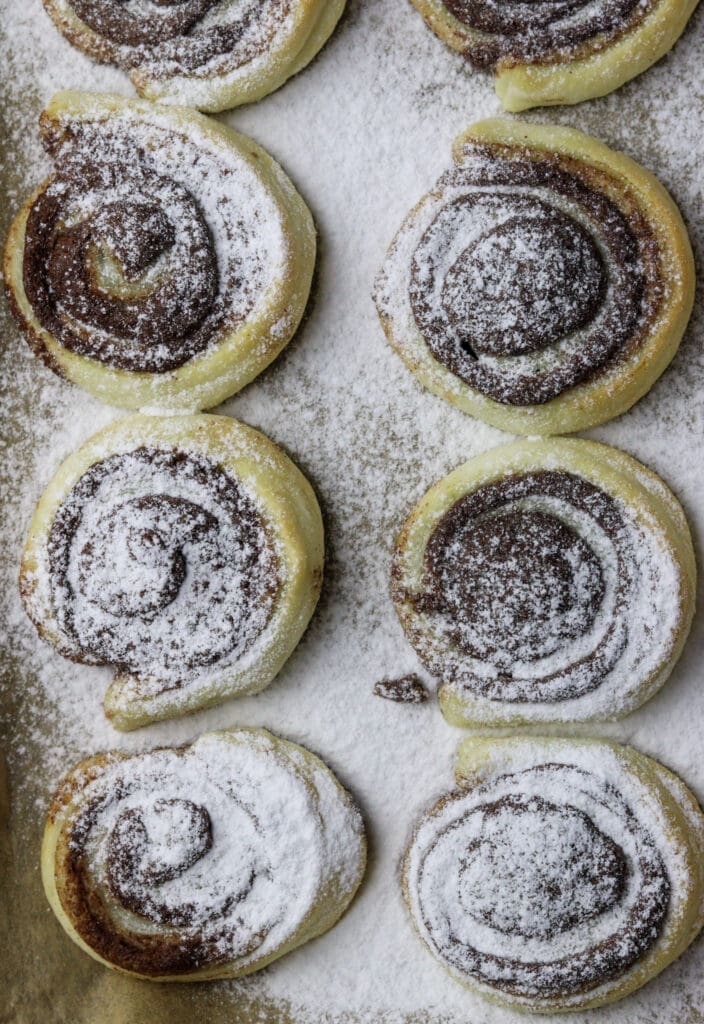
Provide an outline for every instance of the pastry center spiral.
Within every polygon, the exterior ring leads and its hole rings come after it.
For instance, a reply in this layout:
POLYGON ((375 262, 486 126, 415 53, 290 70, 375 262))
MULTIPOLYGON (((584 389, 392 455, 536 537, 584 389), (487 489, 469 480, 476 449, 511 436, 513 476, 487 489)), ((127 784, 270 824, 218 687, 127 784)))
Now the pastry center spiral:
POLYGON ((75 0, 71 0, 75 12, 91 29, 112 42, 123 45, 152 47, 157 43, 185 34, 201 20, 207 12, 218 4, 220 0, 76 0, 75 0))
POLYGON ((468 351, 494 355, 517 355, 543 349, 590 322, 599 304, 605 283, 605 272, 600 254, 591 236, 580 224, 561 213, 538 203, 533 209, 522 212, 485 233, 463 251, 449 270, 443 285, 442 301, 447 315, 468 351))
POLYGON ((151 621, 176 599, 186 579, 188 560, 195 557, 207 559, 210 551, 217 552, 219 523, 216 517, 191 502, 161 494, 128 501, 99 516, 93 529, 84 541, 77 558, 79 589, 86 599, 108 613, 151 621), (124 571, 115 579, 116 566, 124 571))
POLYGON ((457 621, 471 626, 470 650, 477 658, 492 655, 510 665, 515 661, 545 656, 590 630, 604 595, 604 586, 599 560, 583 539, 559 519, 535 509, 523 510, 515 509, 481 519, 467 532, 463 531, 442 569, 441 583, 448 610, 457 621))
POLYGON ((249 168, 168 129, 116 117, 112 121, 80 122, 55 147, 56 172, 34 201, 27 217, 22 280, 27 299, 42 328, 64 349, 114 369, 142 373, 167 373, 202 355, 248 318, 265 293, 282 260, 278 211, 249 168))
MULTIPOLYGON (((598 174, 555 156, 530 157, 468 145, 461 164, 443 176, 435 189, 407 222, 394 258, 408 261, 407 287, 401 303, 409 303, 413 324, 433 359, 477 392, 505 405, 528 406, 548 403, 581 384, 607 374, 641 344, 647 326, 655 318, 662 294, 650 229, 634 208, 625 213, 609 198, 610 190, 598 174)), ((396 315, 395 277, 387 278, 391 291, 380 299, 383 311, 396 315)))
POLYGON ((55 516, 49 543, 51 585, 60 624, 76 645, 79 659, 119 667, 139 677, 160 679, 172 688, 192 672, 241 655, 254 642, 269 619, 278 588, 277 560, 260 514, 237 480, 206 458, 169 451, 139 449, 128 454, 112 456, 92 466, 74 486, 55 516))
POLYGON ((556 805, 541 798, 512 795, 494 803, 482 805, 474 813, 482 817, 480 835, 467 846, 460 874, 459 903, 471 917, 499 931, 529 938, 546 938, 568 930, 602 914, 615 904, 623 894, 628 870, 623 850, 581 811, 568 805, 556 805), (543 914, 534 913, 538 906, 543 908, 543 914))
POLYGON ((154 916, 154 909, 146 898, 146 893, 153 888, 182 875, 208 853, 213 844, 211 820, 206 809, 188 800, 178 798, 166 799, 162 798, 154 801, 149 809, 136 807, 121 811, 110 833, 107 854, 107 877, 113 895, 128 909, 143 916, 154 916))
MULTIPOLYGON (((506 476, 472 490, 448 509, 433 529, 426 546, 422 587, 406 596, 450 650, 439 669, 445 683, 456 682, 489 699, 513 702, 528 701, 555 702, 579 697, 597 688, 619 661, 628 642, 628 619, 630 604, 637 594, 632 528, 616 501, 605 491, 569 472, 544 470, 506 476)), ((434 664, 432 652, 420 652, 434 664)))

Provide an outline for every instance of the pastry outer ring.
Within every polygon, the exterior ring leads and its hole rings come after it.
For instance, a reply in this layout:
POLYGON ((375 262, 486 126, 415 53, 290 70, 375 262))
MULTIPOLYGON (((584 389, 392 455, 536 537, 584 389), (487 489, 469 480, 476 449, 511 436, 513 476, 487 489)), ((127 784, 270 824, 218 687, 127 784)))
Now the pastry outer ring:
POLYGON ((275 547, 279 564, 279 589, 270 622, 244 655, 242 665, 216 666, 178 689, 150 695, 140 694, 133 677, 117 673, 105 696, 105 711, 115 727, 124 731, 214 705, 235 696, 259 692, 269 685, 296 647, 315 610, 322 585, 324 554, 324 537, 321 511, 310 483, 280 448, 259 432, 231 418, 202 414, 189 416, 155 417, 136 415, 122 419, 93 436, 61 465, 38 503, 27 537, 20 568, 20 585, 26 609, 41 637, 54 645, 61 654, 64 644, 52 606, 47 562, 49 538, 55 515, 70 491, 90 467, 112 455, 126 453, 143 446, 188 452, 208 458, 240 482, 253 498, 275 547))
MULTIPOLYGON (((651 389, 673 359, 690 318, 694 302, 696 274, 690 241, 680 212, 662 184, 653 175, 624 154, 575 129, 514 121, 500 118, 478 122, 457 138, 452 148, 455 162, 461 164, 465 143, 525 149, 568 157, 592 166, 607 174, 613 182, 612 200, 618 205, 624 191, 634 198, 657 239, 663 273, 669 292, 658 317, 643 344, 627 359, 618 359, 613 366, 545 403, 523 406, 500 403, 472 388, 435 357, 412 317, 388 315, 382 308, 378 313, 389 342, 424 387, 480 420, 514 434, 543 436, 581 431, 605 422, 627 411, 651 389)), ((387 260, 399 259, 396 246, 428 199, 424 196, 407 217, 390 248, 387 260)), ((376 288, 383 291, 383 269, 376 288)))
MULTIPOLYGON (((676 855, 685 875, 673 881, 671 904, 661 934, 652 947, 623 974, 591 990, 562 999, 555 996, 542 999, 522 998, 506 994, 459 973, 437 958, 454 979, 491 1002, 515 1010, 546 1014, 595 1008, 616 1002, 645 985, 685 952, 704 926, 704 861, 700 855, 704 837, 704 814, 695 796, 680 778, 659 762, 629 746, 606 740, 588 738, 531 736, 492 737, 474 735, 463 740, 458 747, 455 764, 456 780, 460 789, 470 791, 486 780, 546 762, 572 764, 583 754, 591 758, 598 751, 609 777, 621 773, 654 809, 663 824, 661 844, 676 855)), ((415 912, 412 876, 412 859, 414 844, 424 823, 443 802, 443 797, 416 825, 402 864, 401 884, 403 895, 420 938, 428 944, 415 912)))
POLYGON ((441 681, 439 696, 441 711, 451 725, 472 727, 533 725, 541 721, 606 721, 625 716, 650 699, 662 687, 679 659, 690 631, 695 608, 697 571, 692 539, 684 512, 676 497, 656 474, 622 451, 606 445, 581 439, 554 438, 519 441, 488 451, 459 467, 432 487, 411 512, 396 540, 392 572, 392 593, 399 622, 421 658, 433 641, 432 620, 429 626, 403 593, 417 593, 421 588, 425 551, 432 533, 446 512, 465 495, 507 475, 548 469, 571 473, 597 486, 626 505, 641 526, 648 532, 655 530, 679 572, 680 591, 676 633, 666 658, 647 678, 633 679, 621 697, 617 710, 589 708, 596 696, 591 692, 571 701, 572 713, 547 714, 561 704, 548 704, 542 713, 540 703, 521 705, 493 700, 441 681))
POLYGON ((32 349, 56 372, 101 400, 124 409, 189 412, 215 407, 257 377, 285 348, 301 321, 308 301, 316 257, 316 229, 307 206, 279 165, 256 143, 224 125, 187 108, 163 108, 144 100, 129 100, 116 96, 66 92, 57 94, 42 115, 43 124, 62 132, 65 126, 77 121, 106 121, 125 114, 182 133, 199 144, 226 155, 233 152, 253 170, 276 207, 286 254, 283 273, 242 323, 224 334, 214 344, 173 371, 154 373, 118 369, 64 348, 39 322, 25 293, 23 280, 24 242, 27 219, 37 198, 49 184, 49 178, 29 197, 11 225, 4 252, 4 274, 13 310, 32 349))

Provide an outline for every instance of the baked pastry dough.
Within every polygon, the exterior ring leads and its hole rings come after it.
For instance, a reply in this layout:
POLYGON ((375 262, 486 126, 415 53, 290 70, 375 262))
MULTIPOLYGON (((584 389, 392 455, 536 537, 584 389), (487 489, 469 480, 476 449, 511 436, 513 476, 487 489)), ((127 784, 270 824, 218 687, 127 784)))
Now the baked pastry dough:
POLYGON ((74 45, 99 61, 115 63, 128 72, 139 93, 147 98, 215 112, 258 100, 275 90, 310 63, 332 33, 344 9, 346 0, 209 0, 166 0, 44 0, 44 5, 62 34, 74 45))
POLYGON ((608 94, 652 66, 672 48, 684 30, 699 0, 549 0, 509 3, 493 0, 411 0, 433 30, 450 46, 466 56, 474 66, 495 72, 497 93, 505 109, 516 112, 537 106, 575 103, 608 94))
POLYGON ((323 562, 323 529, 319 507, 308 481, 276 445, 255 430, 228 418, 204 415, 158 418, 139 416, 125 418, 97 434, 63 463, 38 504, 21 561, 20 588, 25 607, 40 634, 63 655, 83 663, 114 666, 116 674, 105 700, 106 713, 117 728, 126 730, 264 689, 272 680, 296 646, 311 617, 320 592, 323 562))
POLYGON ((189 746, 129 755, 117 752, 86 758, 63 780, 50 806, 42 850, 42 876, 49 903, 66 932, 83 950, 105 965, 152 981, 198 981, 249 974, 331 928, 345 911, 360 883, 365 868, 365 839, 361 817, 351 798, 324 763, 307 750, 260 729, 243 728, 205 734, 189 746))
POLYGON ((545 1013, 592 1008, 613 1002, 641 987, 682 954, 704 924, 704 817, 693 795, 676 775, 632 748, 597 740, 525 738, 493 739, 476 737, 463 742, 458 753, 457 775, 461 790, 443 796, 416 827, 403 867, 403 890, 416 928, 425 944, 456 979, 483 996, 514 1009, 545 1013))
POLYGON ((309 210, 279 166, 254 142, 195 112, 109 96, 63 93, 56 95, 40 120, 43 140, 54 161, 55 171, 26 203, 12 225, 5 249, 5 278, 16 317, 33 349, 51 368, 104 401, 130 409, 192 411, 216 405, 251 381, 278 355, 294 334, 307 303, 315 260, 315 230, 309 210))
POLYGON ((424 385, 477 418, 514 433, 547 435, 585 429, 623 413, 650 389, 674 356, 691 313, 696 276, 690 243, 680 214, 659 181, 627 157, 576 130, 497 119, 477 123, 454 142, 454 165, 410 213, 391 246, 374 293, 381 321, 391 344, 424 385))
POLYGON ((681 653, 694 615, 696 568, 689 530, 681 505, 658 477, 621 451, 585 440, 550 439, 519 442, 489 451, 465 464, 432 487, 412 512, 398 537, 392 571, 392 595, 401 624, 422 661, 441 680, 440 703, 444 715, 453 725, 500 726, 540 722, 604 721, 624 716, 648 700, 664 683, 681 653))

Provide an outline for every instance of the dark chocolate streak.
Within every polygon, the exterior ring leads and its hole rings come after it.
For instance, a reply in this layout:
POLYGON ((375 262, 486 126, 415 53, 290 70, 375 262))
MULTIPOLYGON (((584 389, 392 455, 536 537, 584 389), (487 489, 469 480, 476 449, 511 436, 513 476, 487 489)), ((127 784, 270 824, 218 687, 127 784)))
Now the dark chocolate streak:
MULTIPOLYGON (((441 673, 445 682, 456 681, 472 692, 493 700, 555 702, 579 697, 596 689, 617 662, 627 642, 627 624, 622 620, 632 582, 632 555, 626 527, 615 501, 605 492, 577 476, 560 471, 541 471, 506 477, 471 492, 452 506, 439 522, 427 543, 421 593, 407 596, 419 614, 442 617, 447 624, 448 639, 460 653, 459 661, 449 658, 441 673), (590 631, 605 599, 605 584, 599 557, 570 525, 548 510, 521 507, 521 500, 535 496, 555 498, 588 515, 610 540, 618 561, 616 592, 611 620, 599 643, 572 666, 540 676, 522 678, 516 664, 534 662, 564 650, 590 631), (489 675, 476 675, 460 656, 465 655, 493 668, 489 675)), ((420 644, 419 652, 427 661, 428 655, 420 644)))
MULTIPOLYGON (((637 864, 643 879, 624 924, 587 950, 560 955, 562 935, 617 908, 626 896, 633 867, 625 851, 584 812, 571 805, 569 782, 565 783, 564 802, 557 803, 521 792, 522 778, 534 774, 551 776, 554 789, 565 771, 589 778, 585 771, 569 766, 548 763, 501 779, 514 784, 513 792, 497 800, 478 805, 468 813, 483 820, 479 838, 469 844, 464 853, 461 877, 464 890, 456 896, 466 914, 506 935, 555 941, 555 957, 544 962, 532 962, 484 952, 450 934, 446 947, 438 951, 458 971, 503 992, 519 996, 544 998, 568 996, 591 989, 626 972, 658 939, 668 910, 671 888, 667 870, 655 843, 613 785, 600 779, 601 796, 597 799, 611 812, 618 807, 625 833, 635 836, 638 844, 637 864), (546 851, 526 859, 516 856, 510 846, 512 819, 533 815, 545 823, 540 835, 546 851), (533 901, 527 921, 512 904, 515 897, 524 895, 527 889, 533 901), (569 880, 590 897, 586 907, 570 900, 570 892, 563 889, 569 880), (567 834, 579 837, 579 846, 551 849, 551 840, 563 845, 567 834), (491 881, 486 885, 478 884, 483 876, 491 881), (462 876, 471 871, 469 885, 462 876)), ((436 844, 463 827, 464 818, 459 818, 437 835, 436 844)), ((467 798, 462 792, 441 802, 467 798)), ((424 913, 425 926, 434 934, 424 913)))
POLYGON ((501 61, 539 63, 574 51, 584 44, 591 44, 601 50, 641 23, 653 7, 653 0, 644 5, 642 0, 602 0, 595 11, 587 12, 592 0, 442 0, 448 12, 469 29, 486 35, 470 42, 466 51, 467 58, 478 67, 491 68, 501 61))
POLYGON ((187 609, 191 626, 207 624, 210 613, 218 615, 216 576, 237 573, 244 598, 238 621, 231 617, 226 638, 220 631, 210 646, 196 648, 171 624, 160 633, 161 653, 172 688, 197 670, 213 664, 236 649, 241 653, 255 638, 248 630, 248 611, 253 602, 262 601, 270 607, 278 588, 275 560, 260 514, 235 478, 210 461, 184 452, 139 448, 125 455, 112 455, 89 468, 62 503, 55 516, 49 538, 49 571, 59 627, 78 645, 81 661, 108 665, 140 677, 140 653, 128 628, 130 619, 147 626, 166 613, 177 596, 188 572, 186 552, 192 544, 207 552, 211 574, 208 591, 202 594, 202 607, 187 609), (175 481, 191 479, 213 493, 221 520, 234 524, 240 543, 240 552, 223 550, 219 540, 219 518, 191 501, 162 493, 129 499, 98 519, 77 556, 77 580, 68 580, 69 561, 86 506, 91 504, 100 486, 122 467, 125 459, 148 464, 157 476, 175 481), (102 582, 110 578, 111 566, 105 553, 118 538, 130 560, 130 579, 116 580, 107 587, 102 582), (75 602, 93 604, 100 627, 93 626, 94 637, 89 647, 75 626, 75 602), (144 565, 144 582, 141 587, 131 577, 144 565))
POLYGON ((437 192, 460 190, 439 212, 418 243, 411 265, 410 299, 416 324, 433 356, 473 389, 505 405, 529 406, 548 402, 569 390, 606 372, 636 349, 648 324, 655 318, 662 299, 662 282, 656 242, 646 221, 632 212, 628 217, 580 173, 577 164, 561 158, 507 159, 494 148, 468 147, 468 163, 449 171, 438 183, 437 192), (500 218, 501 223, 465 247, 448 271, 441 265, 454 231, 460 231, 465 217, 500 218), (574 352, 563 352, 549 365, 513 369, 511 359, 533 353, 552 354, 565 337, 580 329, 584 335, 574 352), (579 205, 591 230, 550 204, 549 192, 579 205), (619 275, 607 296, 611 273, 602 256, 596 239, 606 250, 619 275), (548 195, 539 197, 510 189, 523 186, 548 190, 548 195), (503 357, 506 365, 489 366, 488 357, 503 357))

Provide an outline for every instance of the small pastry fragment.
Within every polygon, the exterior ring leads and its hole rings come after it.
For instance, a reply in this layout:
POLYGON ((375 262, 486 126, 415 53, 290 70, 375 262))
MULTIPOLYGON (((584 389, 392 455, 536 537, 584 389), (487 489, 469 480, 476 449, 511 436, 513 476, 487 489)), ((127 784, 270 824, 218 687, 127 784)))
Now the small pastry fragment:
POLYGON ((42 140, 54 162, 54 172, 27 200, 12 224, 5 247, 4 276, 13 312, 32 349, 51 369, 110 405, 154 411, 195 411, 217 405, 249 383, 273 361, 295 334, 307 304, 315 262, 316 232, 309 209, 279 165, 253 141, 194 111, 110 96, 67 92, 56 95, 40 118, 42 140))
POLYGON ((151 981, 193 981, 240 977, 257 970, 330 929, 347 909, 362 879, 366 858, 364 826, 354 802, 325 764, 307 750, 260 729, 242 728, 204 734, 190 745, 130 755, 114 751, 85 759, 65 777, 51 803, 42 848, 42 876, 48 901, 67 934, 87 953, 108 967, 151 981))
POLYGON ((101 62, 115 63, 128 73, 139 94, 150 99, 215 112, 255 101, 274 91, 309 64, 331 36, 344 9, 345 0, 161 0, 44 0, 44 5, 59 30, 74 46, 101 62))
POLYGON ((692 621, 696 590, 696 564, 687 520, 676 498, 656 475, 620 450, 585 440, 549 439, 517 442, 488 452, 466 463, 430 489, 410 515, 397 540, 392 569, 392 597, 405 634, 430 672, 440 679, 440 709, 452 725, 503 726, 541 722, 594 722, 623 717, 647 701, 665 683, 682 651, 692 621))
POLYGON ((396 678, 385 678, 375 683, 373 692, 376 696, 396 703, 407 704, 422 704, 427 702, 429 695, 424 683, 416 674, 412 673, 396 678))
POLYGON ((538 106, 572 104, 608 94, 648 69, 671 50, 685 29, 700 0, 533 0, 529 2, 503 2, 495 0, 410 0, 437 35, 479 69, 494 72, 497 95, 506 110, 515 112, 538 106))
POLYGON ((402 888, 414 924, 425 945, 454 978, 478 994, 511 1009, 544 1013, 580 1010, 611 1004, 646 984, 683 953, 704 925, 704 816, 694 796, 676 775, 635 749, 600 740, 513 737, 500 739, 474 737, 461 743, 456 764, 459 789, 444 796, 417 823, 403 865, 402 888))
POLYGON ((454 142, 454 165, 408 215, 390 248, 375 286, 375 301, 387 339, 423 385, 470 414, 500 428, 518 434, 560 434, 585 429, 623 413, 648 392, 675 355, 692 310, 696 275, 690 242, 679 211, 661 184, 630 158, 573 129, 495 119, 477 123, 454 142))
POLYGON ((127 417, 98 433, 62 464, 37 506, 21 561, 20 588, 25 608, 42 638, 52 643, 61 655, 82 663, 113 666, 116 674, 105 700, 106 713, 117 728, 126 730, 261 690, 271 682, 295 648, 314 611, 321 588, 324 544, 321 512, 310 484, 282 451, 260 433, 230 418, 199 415, 180 417, 127 417))

